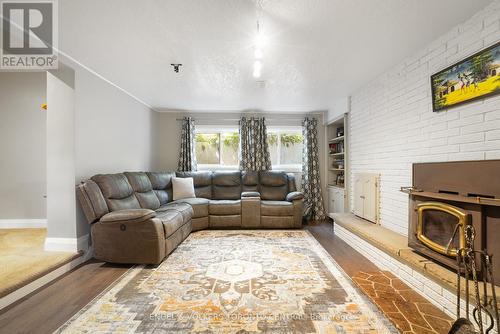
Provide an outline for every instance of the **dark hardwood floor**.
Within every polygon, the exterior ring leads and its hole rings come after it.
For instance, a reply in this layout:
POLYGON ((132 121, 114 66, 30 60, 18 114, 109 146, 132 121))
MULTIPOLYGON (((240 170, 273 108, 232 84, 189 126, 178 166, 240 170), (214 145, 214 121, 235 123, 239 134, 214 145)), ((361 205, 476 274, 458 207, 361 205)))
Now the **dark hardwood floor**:
POLYGON ((66 274, 15 303, 0 312, 0 333, 5 334, 24 333, 28 334, 51 333, 64 323, 123 274, 127 271, 130 266, 112 265, 94 260, 90 260, 66 274))
POLYGON ((355 250, 340 238, 334 234, 333 225, 331 222, 313 222, 303 228, 309 230, 312 234, 349 276, 351 276, 361 271, 377 271, 379 270, 372 262, 355 250))
MULTIPOLYGON (((25 333, 36 334, 51 333, 64 323, 71 317, 128 270, 131 266, 123 265, 114 265, 92 260, 81 265, 70 272, 0 312, 0 333, 4 334, 25 333)), ((345 271, 350 276, 360 271, 378 271, 377 267, 334 234, 331 222, 314 222, 303 228, 310 231, 320 243, 345 271)))

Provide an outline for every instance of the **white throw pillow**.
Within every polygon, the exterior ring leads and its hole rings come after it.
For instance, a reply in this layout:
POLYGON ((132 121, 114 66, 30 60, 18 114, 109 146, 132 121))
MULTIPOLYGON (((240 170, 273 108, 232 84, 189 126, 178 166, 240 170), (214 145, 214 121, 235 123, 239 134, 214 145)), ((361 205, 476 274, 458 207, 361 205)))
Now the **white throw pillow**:
POLYGON ((173 200, 175 201, 176 200, 188 198, 194 198, 196 197, 194 189, 194 185, 193 178, 191 177, 183 178, 173 177, 172 179, 173 195, 173 200))

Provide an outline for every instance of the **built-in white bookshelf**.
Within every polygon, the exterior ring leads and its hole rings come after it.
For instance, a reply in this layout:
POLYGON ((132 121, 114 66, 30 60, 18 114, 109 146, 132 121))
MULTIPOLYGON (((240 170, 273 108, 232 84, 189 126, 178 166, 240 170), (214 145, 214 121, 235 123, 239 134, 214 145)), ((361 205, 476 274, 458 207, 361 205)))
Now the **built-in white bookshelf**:
POLYGON ((327 207, 328 214, 348 211, 347 190, 347 184, 349 181, 347 175, 348 170, 347 131, 347 113, 328 123, 325 130, 326 146, 327 157, 326 161, 327 179, 327 192, 328 196, 327 207))

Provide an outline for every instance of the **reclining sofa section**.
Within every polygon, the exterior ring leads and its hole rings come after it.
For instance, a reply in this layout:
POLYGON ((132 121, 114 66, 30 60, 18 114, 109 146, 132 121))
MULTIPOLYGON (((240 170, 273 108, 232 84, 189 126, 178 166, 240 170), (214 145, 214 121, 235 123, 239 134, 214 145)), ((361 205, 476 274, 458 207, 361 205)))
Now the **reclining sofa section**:
POLYGON ((91 232, 94 248, 95 258, 108 262, 121 263, 158 264, 169 254, 193 231, 210 228, 301 228, 302 221, 303 194, 296 191, 296 184, 293 174, 276 171, 248 172, 233 171, 201 172, 128 172, 116 174, 96 175, 77 186, 77 196, 87 220, 91 225, 91 232), (196 197, 173 201, 171 177, 193 177, 196 197))

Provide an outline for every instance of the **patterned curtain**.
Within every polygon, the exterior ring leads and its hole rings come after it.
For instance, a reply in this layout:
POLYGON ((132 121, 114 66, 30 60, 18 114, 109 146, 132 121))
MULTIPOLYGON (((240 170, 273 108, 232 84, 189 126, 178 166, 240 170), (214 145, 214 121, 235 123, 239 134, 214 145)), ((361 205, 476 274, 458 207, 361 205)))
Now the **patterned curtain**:
POLYGON ((184 117, 182 122, 181 139, 180 153, 178 165, 178 171, 197 171, 197 165, 195 151, 195 130, 194 119, 190 117, 184 117))
POLYGON ((302 185, 304 196, 304 208, 310 207, 313 220, 321 220, 326 218, 323 202, 321 189, 320 174, 319 153, 317 131, 317 120, 314 118, 308 118, 306 117, 302 124, 303 128, 302 132, 304 140, 303 150, 302 175, 302 185))
POLYGON ((247 171, 271 170, 271 162, 267 138, 267 131, 265 123, 265 118, 248 118, 242 117, 240 121, 240 170, 247 171))

